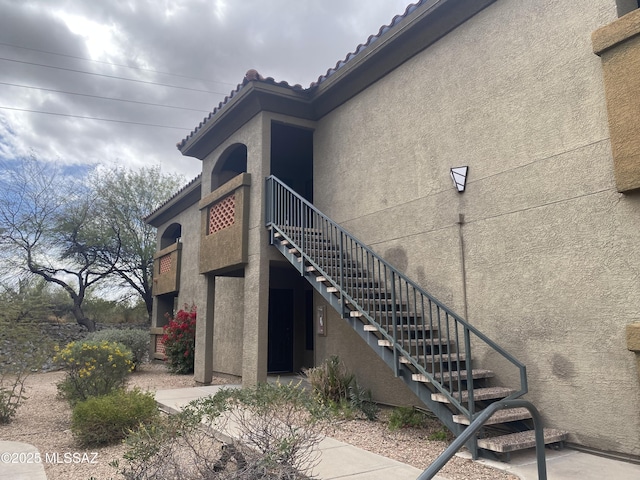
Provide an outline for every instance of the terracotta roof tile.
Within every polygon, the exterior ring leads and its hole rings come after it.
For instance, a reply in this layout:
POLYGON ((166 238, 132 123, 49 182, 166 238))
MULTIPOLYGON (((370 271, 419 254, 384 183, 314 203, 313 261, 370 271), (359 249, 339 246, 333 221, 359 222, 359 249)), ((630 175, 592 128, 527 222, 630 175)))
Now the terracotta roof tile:
POLYGON ((288 88, 301 91, 310 90, 316 87, 326 80, 378 40, 410 14, 423 4, 430 0, 421 0, 408 6, 403 14, 394 16, 390 24, 381 26, 377 34, 369 36, 365 44, 359 44, 353 52, 348 53, 344 59, 338 61, 334 67, 329 69, 306 89, 299 84, 291 85, 285 81, 276 82, 272 77, 265 78, 253 69, 247 71, 242 82, 214 108, 192 132, 176 145, 180 151, 187 142, 241 90, 244 86, 253 81, 263 82, 288 88))
POLYGON ((148 214, 143 218, 146 220, 151 217, 156 213, 161 210, 174 199, 178 197, 186 190, 195 184, 201 181, 202 174, 199 174, 176 192, 172 196, 167 199, 159 206, 154 210, 148 214))

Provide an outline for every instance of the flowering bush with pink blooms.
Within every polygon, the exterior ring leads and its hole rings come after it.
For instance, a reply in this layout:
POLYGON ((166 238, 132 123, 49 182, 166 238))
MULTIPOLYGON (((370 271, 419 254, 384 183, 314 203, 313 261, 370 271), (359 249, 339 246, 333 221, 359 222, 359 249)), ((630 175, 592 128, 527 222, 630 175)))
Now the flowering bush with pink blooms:
POLYGON ((169 323, 163 327, 163 333, 162 342, 165 348, 165 353, 169 370, 174 373, 185 374, 193 373, 194 369, 195 349, 196 315, 196 307, 194 306, 187 310, 185 305, 185 309, 179 310, 174 319, 168 314, 169 323))

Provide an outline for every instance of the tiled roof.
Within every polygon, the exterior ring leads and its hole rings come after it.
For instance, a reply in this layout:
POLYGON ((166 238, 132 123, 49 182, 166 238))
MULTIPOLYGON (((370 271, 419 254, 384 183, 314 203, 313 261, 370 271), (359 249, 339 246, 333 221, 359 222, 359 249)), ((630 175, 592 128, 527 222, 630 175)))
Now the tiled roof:
POLYGON ((217 107, 214 108, 212 112, 208 114, 191 133, 175 146, 180 150, 193 135, 194 135, 219 111, 247 84, 252 81, 258 81, 269 84, 282 86, 294 90, 303 91, 304 89, 301 85, 297 84, 293 86, 284 81, 278 82, 271 77, 265 78, 252 68, 246 73, 242 83, 238 84, 236 88, 219 103, 217 107))
POLYGON ((405 10, 403 14, 396 15, 388 25, 383 25, 375 35, 370 35, 364 44, 359 44, 353 52, 348 53, 346 57, 342 60, 338 61, 334 67, 327 70, 325 74, 320 76, 317 81, 312 83, 310 87, 311 88, 320 84, 346 65, 350 61, 363 51, 370 47, 370 46, 384 35, 402 20, 415 10, 422 4, 428 0, 421 0, 414 4, 410 4, 405 10))
POLYGON ((200 174, 193 179, 181 188, 175 193, 154 210, 147 215, 144 219, 145 221, 161 210, 163 209, 175 199, 177 198, 187 190, 191 187, 200 182, 202 175, 200 174))
POLYGON ((264 78, 255 70, 248 70, 242 82, 214 108, 212 112, 186 137, 176 145, 180 151, 189 140, 235 96, 240 92, 245 85, 252 81, 257 81, 280 86, 294 90, 303 91, 313 89, 322 83, 382 37, 402 20, 414 11, 420 6, 430 0, 421 0, 413 4, 410 4, 402 15, 396 15, 388 25, 383 25, 379 30, 377 34, 368 36, 366 43, 358 45, 354 52, 350 52, 343 60, 338 61, 334 67, 329 69, 306 89, 298 84, 292 86, 288 83, 284 81, 278 82, 271 77, 264 78))

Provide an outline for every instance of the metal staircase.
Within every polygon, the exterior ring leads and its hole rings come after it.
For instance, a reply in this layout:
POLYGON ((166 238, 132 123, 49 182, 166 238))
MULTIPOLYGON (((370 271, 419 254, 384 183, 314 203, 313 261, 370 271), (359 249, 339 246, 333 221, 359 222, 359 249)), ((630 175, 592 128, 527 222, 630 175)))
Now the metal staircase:
MULTIPOLYGON (((275 177, 266 179, 266 226, 270 230, 271 242, 362 338, 408 386, 433 413, 458 437, 482 411, 494 402, 517 399, 527 393, 526 367, 501 347, 436 299, 275 177), (510 387, 493 383, 494 372, 476 365, 477 359, 487 355, 500 358, 508 371, 500 372, 502 378, 518 379, 510 387)), ((535 446, 535 436, 530 422, 531 414, 527 407, 501 409, 484 422, 487 426, 465 443, 475 459, 484 450, 507 455, 512 451, 535 446)), ((550 429, 544 429, 544 443, 558 444, 566 440, 566 432, 550 429)))

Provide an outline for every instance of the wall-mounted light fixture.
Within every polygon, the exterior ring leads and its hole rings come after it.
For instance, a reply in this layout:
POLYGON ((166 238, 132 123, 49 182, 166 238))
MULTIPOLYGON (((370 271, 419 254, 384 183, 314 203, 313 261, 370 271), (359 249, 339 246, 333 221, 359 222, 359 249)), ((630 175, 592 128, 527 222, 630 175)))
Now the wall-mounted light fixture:
POLYGON ((459 193, 464 192, 466 184, 466 180, 469 166, 463 166, 461 167, 455 167, 450 169, 450 174, 456 188, 459 193))

